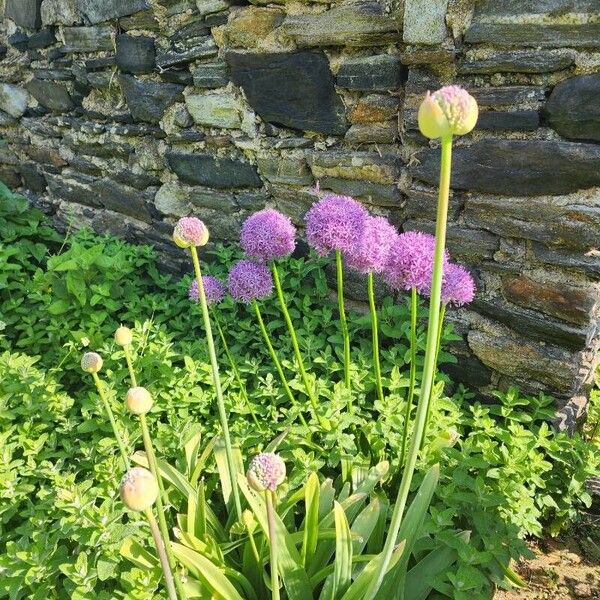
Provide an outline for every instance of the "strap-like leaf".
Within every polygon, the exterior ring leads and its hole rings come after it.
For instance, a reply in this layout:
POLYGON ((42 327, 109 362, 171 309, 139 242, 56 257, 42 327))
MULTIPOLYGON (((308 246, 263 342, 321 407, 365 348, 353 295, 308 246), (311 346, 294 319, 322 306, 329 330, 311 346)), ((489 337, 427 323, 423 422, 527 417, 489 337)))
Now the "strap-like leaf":
POLYGON ((302 564, 306 567, 314 555, 317 546, 319 513, 320 487, 318 477, 315 473, 311 473, 308 478, 304 487, 305 501, 305 507, 304 536, 301 556, 302 564))
POLYGON ((140 568, 145 570, 152 569, 159 566, 159 563, 156 557, 143 548, 139 543, 131 538, 125 538, 122 543, 120 549, 120 554, 125 558, 140 568))
POLYGON ((336 550, 333 579, 333 591, 332 598, 334 599, 342 596, 351 584, 352 568, 353 543, 348 522, 344 510, 337 501, 334 505, 334 509, 336 536, 336 550))

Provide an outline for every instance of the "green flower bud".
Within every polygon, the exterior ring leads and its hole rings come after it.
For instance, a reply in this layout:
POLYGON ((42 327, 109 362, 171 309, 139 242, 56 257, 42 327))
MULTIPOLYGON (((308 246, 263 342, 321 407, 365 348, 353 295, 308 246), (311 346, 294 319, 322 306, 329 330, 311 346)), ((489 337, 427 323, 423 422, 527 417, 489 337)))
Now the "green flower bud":
POLYGON ((98 373, 101 369, 103 365, 103 361, 100 355, 94 352, 89 352, 84 354, 81 360, 81 366, 82 370, 88 373, 98 373))
POLYGON ((116 344, 123 347, 131 344, 133 337, 133 332, 127 327, 121 325, 116 331, 114 337, 116 344))
POLYGON ((255 490, 260 492, 269 491, 275 491, 280 484, 286 479, 286 467, 284 462, 278 454, 268 452, 257 455, 251 462, 247 475, 247 479, 250 486, 255 490))
POLYGON ((199 219, 195 217, 182 217, 177 223, 174 229, 173 235, 173 239, 176 245, 181 248, 186 248, 202 246, 206 245, 209 239, 209 231, 203 222, 199 219))
POLYGON ((122 478, 120 486, 120 495, 123 502, 130 510, 137 511, 143 511, 152 506, 158 497, 159 489, 157 481, 150 471, 141 467, 133 467, 122 478))
POLYGON ((128 410, 133 414, 140 415, 148 413, 151 409, 153 405, 153 398, 147 389, 143 387, 133 387, 128 390, 125 403, 128 410))
POLYGON ((432 140, 449 135, 464 135, 470 132, 475 126, 478 116, 478 108, 476 100, 465 90, 458 86, 445 86, 432 94, 428 93, 418 109, 418 122, 421 133, 432 140))

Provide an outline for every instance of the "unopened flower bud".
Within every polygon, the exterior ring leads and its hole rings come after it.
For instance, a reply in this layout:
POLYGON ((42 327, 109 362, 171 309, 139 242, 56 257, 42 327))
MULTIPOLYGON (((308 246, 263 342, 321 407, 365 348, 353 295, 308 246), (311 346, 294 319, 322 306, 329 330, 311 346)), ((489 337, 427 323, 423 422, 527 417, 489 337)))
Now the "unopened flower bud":
POLYGON ((269 491, 274 492, 281 483, 285 480, 286 474, 286 470, 285 463, 278 454, 267 452, 257 455, 251 462, 247 475, 247 479, 251 487, 255 490, 260 492, 269 491))
POLYGON ((184 217, 179 220, 174 229, 173 238, 175 244, 181 248, 185 248, 203 246, 209 241, 209 232, 205 224, 199 219, 195 217, 184 217))
POLYGON ((89 352, 84 354, 81 360, 81 366, 82 370, 88 373, 98 373, 101 369, 103 365, 103 361, 100 355, 94 352, 89 352))
POLYGON ((475 126, 478 116, 478 108, 476 100, 465 90, 458 86, 445 86, 432 94, 428 92, 418 110, 418 122, 421 133, 429 138, 434 139, 450 135, 463 135, 469 133, 475 126))
POLYGON ((149 391, 143 387, 133 387, 128 390, 125 403, 128 410, 133 414, 140 415, 148 413, 151 409, 153 405, 153 399, 149 391))
POLYGON ((120 489, 121 498, 124 504, 130 509, 136 511, 143 511, 152 506, 158 497, 159 490, 157 481, 150 471, 141 467, 135 467, 127 471, 121 480, 120 489))
POLYGON ((131 344, 133 337, 133 332, 129 328, 124 326, 121 326, 116 330, 114 338, 117 345, 122 346, 127 346, 131 344))

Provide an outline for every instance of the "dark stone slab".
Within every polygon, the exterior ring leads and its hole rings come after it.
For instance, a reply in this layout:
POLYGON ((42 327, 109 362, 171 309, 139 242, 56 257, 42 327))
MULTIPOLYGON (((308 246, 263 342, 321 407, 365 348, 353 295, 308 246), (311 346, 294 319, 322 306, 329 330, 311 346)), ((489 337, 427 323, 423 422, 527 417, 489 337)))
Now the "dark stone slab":
POLYGON ((525 102, 537 101, 540 102, 545 100, 545 89, 537 86, 505 86, 501 87, 474 88, 468 91, 475 97, 480 106, 506 106, 519 104, 525 102))
POLYGON ((160 26, 154 15, 154 11, 150 8, 150 9, 137 12, 129 16, 123 17, 119 19, 119 26, 123 31, 136 30, 160 31, 160 26))
POLYGON ((116 41, 116 64, 122 72, 134 74, 149 73, 153 71, 155 67, 156 54, 155 43, 153 38, 142 36, 133 36, 122 34, 117 36, 116 41))
POLYGON ((259 156, 257 159, 257 165, 260 172, 267 180, 273 183, 279 183, 293 185, 313 185, 313 178, 304 158, 285 158, 278 156, 259 156))
POLYGON ((30 191, 38 193, 42 193, 46 190, 47 186, 46 178, 40 168, 34 163, 30 163, 24 162, 19 167, 19 171, 23 181, 23 186, 30 191))
POLYGON ((557 54, 549 51, 523 52, 516 51, 508 52, 494 53, 491 57, 483 59, 465 59, 458 64, 458 74, 465 74, 520 73, 537 74, 557 71, 569 68, 575 64, 575 59, 573 55, 557 54))
POLYGON ((94 24, 130 15, 139 11, 151 8, 150 0, 76 0, 76 5, 79 10, 87 19, 92 24, 94 24))
POLYGON ((198 59, 216 56, 218 50, 211 36, 207 36, 197 42, 193 47, 186 49, 179 49, 175 47, 169 51, 158 54, 156 60, 157 65, 162 69, 172 66, 191 62, 198 59))
POLYGON ((397 89, 400 85, 406 69, 401 65, 399 57, 392 56, 387 54, 378 55, 346 60, 339 68, 336 79, 337 85, 350 89, 365 91, 381 91, 397 89))
POLYGON ((74 109, 75 106, 65 85, 45 80, 40 80, 34 78, 26 84, 26 88, 29 93, 36 98, 39 104, 51 111, 56 112, 68 112, 74 109))
POLYGON ((229 11, 223 11, 223 12, 211 14, 205 17, 205 21, 206 25, 210 28, 219 26, 227 23, 229 11))
POLYGON ((214 190, 198 188, 193 188, 190 191, 189 201, 195 206, 201 208, 207 208, 230 214, 237 208, 237 204, 234 194, 223 192, 218 192, 214 190))
POLYGON ((84 64, 86 71, 93 71, 105 69, 105 68, 114 66, 116 63, 116 56, 108 56, 106 57, 98 58, 96 59, 86 60, 84 64))
POLYGON ((34 77, 41 80, 60 81, 68 81, 73 79, 73 74, 72 70, 67 68, 61 69, 54 68, 52 69, 34 69, 33 71, 34 77))
POLYGON ((533 243, 533 249, 536 260, 542 263, 559 267, 585 275, 596 280, 600 280, 600 251, 585 253, 584 252, 576 253, 558 248, 552 248, 544 244, 538 243, 533 243))
POLYGON ((262 187, 262 182, 254 166, 246 162, 229 158, 220 158, 207 154, 192 154, 172 152, 167 152, 166 157, 168 165, 183 182, 195 185, 201 185, 220 189, 229 188, 262 187))
POLYGON ((397 97, 392 95, 373 94, 362 97, 353 107, 348 116, 350 122, 354 124, 375 123, 388 121, 397 117, 399 108, 399 101, 397 97))
POLYGON ((588 140, 600 142, 600 74, 578 76, 567 79, 559 83, 553 90, 544 108, 544 114, 550 126, 554 129, 563 137, 575 140, 588 140))
POLYGON ((41 6, 42 0, 6 0, 4 15, 14 21, 17 26, 24 27, 30 29, 38 29, 41 25, 41 6))
POLYGON ((326 56, 320 52, 305 52, 273 54, 227 53, 227 61, 231 70, 232 80, 243 88, 251 106, 265 121, 297 129, 313 131, 328 134, 343 134, 347 130, 342 100, 335 91, 333 79, 326 56))
POLYGON ((386 153, 346 150, 331 150, 324 152, 314 152, 307 155, 308 162, 315 178, 332 177, 345 179, 369 181, 374 183, 387 184, 396 183, 400 175, 402 162, 399 156, 393 153, 386 153))
POLYGON ((504 46, 565 47, 600 47, 600 20, 593 17, 598 15, 598 0, 482 0, 476 4, 476 9, 470 26, 465 35, 465 42, 470 43, 488 43, 504 46), (577 15, 590 13, 591 18, 585 22, 578 22, 577 15), (531 20, 530 15, 537 15, 539 19, 531 20))
POLYGON ((373 123, 355 124, 350 127, 345 136, 346 142, 351 145, 358 146, 364 144, 392 144, 398 136, 398 124, 396 120, 382 123, 373 123))
POLYGON ((402 204, 402 195, 399 189, 394 185, 379 184, 366 181, 345 179, 330 177, 323 177, 318 180, 322 190, 330 190, 337 194, 351 196, 377 206, 398 207, 402 204))
POLYGON ((192 38, 204 37, 210 34, 210 28, 206 23, 204 19, 195 17, 195 19, 187 23, 178 29, 169 39, 173 42, 177 42, 186 40, 192 38))
POLYGON ((200 88, 218 88, 226 85, 229 80, 227 65, 225 62, 217 61, 218 62, 202 63, 198 64, 194 69, 192 73, 194 86, 200 88))
POLYGON ((142 221, 150 222, 150 212, 146 202, 137 189, 125 185, 119 184, 108 178, 104 178, 91 183, 91 189, 102 206, 119 214, 133 217, 142 221))
POLYGON ((191 72, 190 72, 187 67, 182 69, 168 69, 164 70, 159 73, 161 79, 167 82, 179 84, 184 86, 193 85, 193 77, 191 72))
POLYGON ((0 61, 4 60, 4 59, 6 56, 8 49, 8 47, 4 44, 0 44, 0 61))
MULTIPOLYGON (((452 187, 456 189, 464 189, 501 194, 514 194, 520 196, 532 196, 548 194, 564 194, 600 185, 600 145, 554 141, 528 140, 489 140, 478 141, 471 146, 455 148, 453 160, 452 187)), ((413 168, 414 176, 433 185, 438 182, 440 150, 428 149, 418 154, 420 164, 413 168)))
POLYGON ((535 130, 539 127, 540 119, 538 111, 530 110, 524 110, 522 111, 490 111, 480 112, 477 124, 477 129, 493 130, 508 130, 531 131, 535 130))
POLYGON ((56 38, 54 34, 54 29, 50 27, 41 30, 35 33, 29 37, 28 43, 28 47, 30 50, 35 49, 42 49, 48 47, 52 45, 56 42, 56 38))
POLYGON ((152 186, 160 186, 160 180, 158 177, 145 173, 134 173, 129 170, 125 170, 117 173, 111 178, 118 183, 124 184, 139 190, 144 190, 152 186))
POLYGON ((64 170, 62 175, 52 174, 46 174, 49 192, 51 196, 65 200, 71 203, 80 204, 96 207, 100 207, 101 205, 96 195, 92 194, 91 188, 91 184, 95 181, 94 177, 68 170, 64 170))
POLYGON ((487 367, 476 357, 470 353, 461 354, 458 357, 457 363, 444 363, 440 365, 440 370, 449 375, 453 382, 466 383, 475 387, 483 387, 491 384, 492 371, 487 367))
POLYGON ((104 26, 98 27, 63 27, 62 32, 65 43, 61 50, 65 53, 108 51, 113 50, 113 31, 112 27, 104 26))
POLYGON ((136 121, 143 121, 153 123, 158 123, 167 108, 175 102, 182 99, 182 94, 184 87, 180 85, 139 80, 129 75, 120 75, 119 80, 130 111, 136 121))
POLYGON ((8 43, 20 52, 25 52, 28 47, 29 37, 25 33, 18 29, 14 34, 10 35, 7 39, 8 43))

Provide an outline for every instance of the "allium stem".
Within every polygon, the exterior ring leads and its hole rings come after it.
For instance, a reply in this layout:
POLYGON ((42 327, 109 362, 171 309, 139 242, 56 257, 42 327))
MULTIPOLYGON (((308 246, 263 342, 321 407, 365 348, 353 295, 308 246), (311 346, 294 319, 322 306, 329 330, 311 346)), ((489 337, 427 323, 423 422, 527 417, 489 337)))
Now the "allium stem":
POLYGON ((378 319, 377 310, 375 302, 373 273, 369 272, 367 276, 369 303, 371 315, 373 353, 374 371, 378 400, 384 401, 381 373, 379 350, 378 319))
MULTIPOLYGON (((290 388, 281 363, 278 358, 271 341, 270 336, 266 327, 258 304, 256 300, 252 302, 261 333, 280 378, 284 390, 289 399, 292 406, 297 407, 296 401, 290 388)), ((304 426, 307 424, 303 416, 299 411, 299 417, 304 426)))
POLYGON ((238 368, 234 358, 231 352, 222 328, 216 311, 213 311, 213 317, 227 358, 234 375, 234 377, 239 387, 245 403, 248 409, 252 419, 256 426, 262 431, 262 427, 260 424, 249 400, 246 388, 243 382, 238 368))
POLYGON ((145 510, 145 514, 149 523, 163 572, 166 587, 168 594, 169 600, 178 600, 178 598, 175 587, 173 577, 165 550, 166 547, 161 536, 161 533, 155 519, 151 507, 145 510))
POLYGON ((324 429, 329 429, 329 425, 318 413, 317 399, 314 391, 309 381, 300 350, 296 334, 287 306, 276 264, 272 262, 272 272, 279 302, 291 339, 294 353, 305 389, 311 403, 315 415, 324 429))
POLYGON ((277 559, 277 540, 275 524, 274 492, 267 490, 265 493, 269 534, 270 558, 271 588, 272 593, 271 596, 272 600, 280 600, 279 583, 279 577, 277 559))
POLYGON ((415 424, 408 454, 383 551, 383 558, 379 566, 376 577, 374 577, 365 595, 365 600, 374 600, 387 571, 396 543, 408 497, 424 430, 428 401, 433 385, 437 347, 438 326, 440 313, 443 266, 446 236, 451 170, 452 144, 452 134, 441 138, 441 152, 440 181, 436 225, 435 246, 426 347, 421 390, 415 418, 415 424))
POLYGON ((132 387, 137 387, 137 380, 134 369, 133 364, 130 347, 129 345, 125 345, 123 348, 130 377, 132 387))
POLYGON ((402 442, 400 460, 400 466, 403 466, 405 458, 409 429, 410 420, 413 404, 416 379, 417 366, 416 362, 417 358, 417 324, 418 296, 416 287, 411 287, 411 316, 410 339, 410 357, 409 387, 404 416, 402 442))
POLYGON ((130 463, 127 451, 121 435, 118 429, 116 421, 108 400, 106 396, 102 382, 96 372, 91 374, 107 415, 111 424, 124 464, 126 470, 130 470, 130 463))
MULTIPOLYGON (((350 340, 346 315, 344 301, 344 293, 343 272, 342 255, 340 250, 335 250, 336 260, 338 308, 341 331, 343 339, 344 369, 344 382, 347 389, 350 390, 350 340)), ((352 409, 352 402, 350 398, 348 408, 350 412, 352 409)))
POLYGON ((208 348, 210 357, 214 384, 221 426, 223 430, 224 441, 227 461, 235 507, 238 520, 242 519, 242 512, 235 466, 233 460, 233 454, 231 441, 226 412, 220 380, 218 363, 216 354, 209 313, 202 278, 197 250, 195 246, 191 246, 190 251, 192 258, 196 278, 198 286, 199 296, 208 348))

